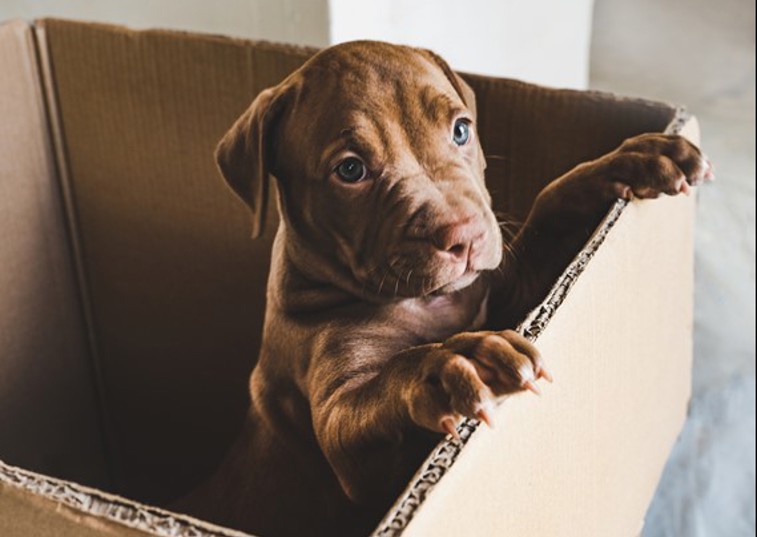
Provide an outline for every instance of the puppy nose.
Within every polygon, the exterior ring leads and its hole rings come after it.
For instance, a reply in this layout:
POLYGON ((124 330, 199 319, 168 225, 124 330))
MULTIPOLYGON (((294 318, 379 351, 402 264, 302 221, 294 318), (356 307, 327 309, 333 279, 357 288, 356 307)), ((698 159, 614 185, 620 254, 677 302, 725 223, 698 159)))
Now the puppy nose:
POLYGON ((472 256, 472 251, 475 247, 475 244, 485 235, 486 231, 484 223, 479 218, 469 217, 440 227, 432 234, 431 239, 432 244, 439 250, 448 254, 456 260, 465 260, 472 256))

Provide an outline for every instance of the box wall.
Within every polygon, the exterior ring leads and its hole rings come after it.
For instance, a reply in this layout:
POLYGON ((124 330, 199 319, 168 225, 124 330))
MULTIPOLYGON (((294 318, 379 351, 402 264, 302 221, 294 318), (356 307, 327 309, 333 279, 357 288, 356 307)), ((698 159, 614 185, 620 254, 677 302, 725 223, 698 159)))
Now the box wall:
POLYGON ((259 91, 281 80, 309 56, 305 49, 250 44, 230 39, 159 31, 137 32, 109 26, 45 20, 39 23, 58 123, 69 215, 76 225, 76 242, 101 375, 117 491, 146 501, 163 502, 178 496, 211 471, 235 436, 247 409, 247 382, 260 342, 271 240, 276 226, 276 211, 271 209, 267 236, 257 241, 250 240, 250 221, 244 205, 223 185, 212 156, 218 140, 259 91))
POLYGON ((583 537, 589 535, 634 535, 640 528, 670 450, 685 419, 690 390, 693 283, 692 259, 693 199, 678 198, 630 204, 536 342, 555 375, 555 384, 543 386, 543 397, 515 396, 504 402, 495 412, 496 429, 478 429, 454 465, 429 495, 404 532, 403 537, 431 535, 554 535, 583 537))
POLYGON ((0 26, 0 191, 0 290, 0 459, 42 471, 102 486, 108 483, 90 357, 70 251, 67 225, 63 214, 32 32, 28 24, 18 21, 0 26))

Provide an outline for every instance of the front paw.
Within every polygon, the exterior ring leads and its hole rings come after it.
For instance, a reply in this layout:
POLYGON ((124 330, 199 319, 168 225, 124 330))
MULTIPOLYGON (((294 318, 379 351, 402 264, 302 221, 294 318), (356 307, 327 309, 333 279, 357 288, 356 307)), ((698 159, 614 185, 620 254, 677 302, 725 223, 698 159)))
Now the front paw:
POLYGON ((551 382, 552 378, 535 346, 515 331, 508 330, 500 332, 483 332, 462 333, 454 336, 429 352, 422 363, 418 375, 409 388, 406 398, 410 415, 415 423, 430 430, 449 433, 456 437, 455 424, 463 417, 480 419, 492 427, 492 409, 495 398, 527 389, 539 393, 536 380, 542 377, 551 382))
POLYGON ((657 198, 660 194, 675 195, 681 193, 689 195, 691 187, 714 179, 713 168, 710 162, 699 149, 685 138, 678 135, 644 134, 626 140, 618 149, 606 156, 603 163, 603 174, 609 181, 608 186, 612 196, 625 199, 642 198, 657 198))

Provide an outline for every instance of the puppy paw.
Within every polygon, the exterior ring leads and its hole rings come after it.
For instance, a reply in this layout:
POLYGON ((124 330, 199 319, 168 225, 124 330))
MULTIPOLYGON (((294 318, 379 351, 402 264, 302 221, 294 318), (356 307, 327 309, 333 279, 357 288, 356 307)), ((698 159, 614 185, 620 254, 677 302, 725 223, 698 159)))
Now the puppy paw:
POLYGON ((457 436, 455 426, 462 417, 475 418, 493 426, 492 410, 495 398, 525 390, 541 393, 536 382, 541 377, 551 382, 552 378, 535 346, 515 331, 507 330, 502 332, 484 332, 462 333, 452 337, 430 352, 422 363, 417 379, 411 386, 407 397, 409 413, 414 422, 428 429, 457 436))
POLYGON ((618 149, 605 158, 603 173, 609 180, 609 187, 612 196, 625 199, 642 198, 657 198, 660 194, 675 195, 682 193, 688 195, 691 191, 691 187, 714 180, 714 171, 711 163, 696 146, 680 135, 644 134, 626 140, 618 149))

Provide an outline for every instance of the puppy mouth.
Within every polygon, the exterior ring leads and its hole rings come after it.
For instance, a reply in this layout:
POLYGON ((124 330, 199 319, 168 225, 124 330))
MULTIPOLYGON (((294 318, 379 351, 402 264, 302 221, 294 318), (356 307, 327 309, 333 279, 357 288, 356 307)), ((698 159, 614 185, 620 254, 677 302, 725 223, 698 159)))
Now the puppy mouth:
MULTIPOLYGON (((476 281, 482 273, 496 269, 501 262, 503 249, 500 242, 490 239, 476 243, 475 250, 471 245, 466 252, 442 251, 425 241, 405 241, 399 245, 377 264, 366 264, 352 267, 354 276, 362 287, 364 296, 372 296, 383 299, 404 298, 417 298, 429 296, 450 294, 465 289, 476 281), (371 265, 376 268, 369 269, 371 265)), ((492 232, 488 237, 496 237, 492 232)))
POLYGON ((477 280, 481 273, 479 270, 466 270, 463 274, 454 280, 444 284, 426 293, 422 296, 436 296, 450 294, 461 290, 473 284, 477 280))

